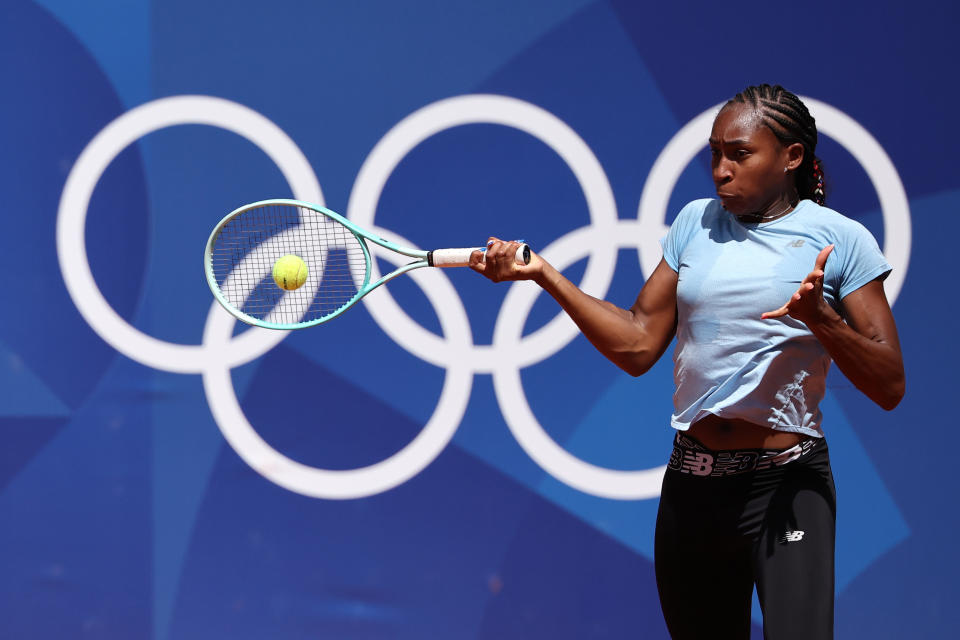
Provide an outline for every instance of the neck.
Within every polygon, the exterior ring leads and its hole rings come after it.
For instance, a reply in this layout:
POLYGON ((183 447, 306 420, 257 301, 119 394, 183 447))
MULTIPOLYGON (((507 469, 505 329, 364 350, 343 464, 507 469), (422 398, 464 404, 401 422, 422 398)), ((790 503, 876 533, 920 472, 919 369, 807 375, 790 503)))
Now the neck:
POLYGON ((742 222, 757 223, 769 222, 785 215, 793 210, 799 202, 799 198, 796 194, 792 194, 791 197, 784 196, 779 198, 761 211, 747 214, 742 214, 737 216, 742 222))

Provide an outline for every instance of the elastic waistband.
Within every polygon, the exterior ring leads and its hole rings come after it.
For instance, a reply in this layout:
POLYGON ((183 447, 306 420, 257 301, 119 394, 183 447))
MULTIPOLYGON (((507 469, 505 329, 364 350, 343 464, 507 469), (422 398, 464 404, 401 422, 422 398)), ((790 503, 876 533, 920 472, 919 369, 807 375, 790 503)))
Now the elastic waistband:
POLYGON ((788 449, 777 450, 759 449, 730 450, 714 451, 708 449, 695 439, 677 432, 672 453, 667 468, 685 474, 703 477, 724 477, 779 467, 798 460, 824 445, 823 438, 809 438, 788 449))

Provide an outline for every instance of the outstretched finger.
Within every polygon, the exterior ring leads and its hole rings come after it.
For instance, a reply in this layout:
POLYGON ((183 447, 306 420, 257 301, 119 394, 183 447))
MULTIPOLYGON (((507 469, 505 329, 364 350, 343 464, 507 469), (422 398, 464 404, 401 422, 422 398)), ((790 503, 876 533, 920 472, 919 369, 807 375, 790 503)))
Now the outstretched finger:
POLYGON ((815 270, 824 271, 827 259, 834 249, 835 245, 830 244, 820 251, 816 259, 815 264, 815 270))
POLYGON ((803 283, 796 293, 794 293, 789 301, 777 310, 761 314, 761 319, 777 318, 789 314, 791 305, 801 300, 802 298, 801 291, 808 291, 814 288, 814 285, 810 283, 803 283))
POLYGON ((781 317, 787 315, 789 311, 788 305, 783 305, 779 309, 761 314, 761 319, 768 319, 781 317))

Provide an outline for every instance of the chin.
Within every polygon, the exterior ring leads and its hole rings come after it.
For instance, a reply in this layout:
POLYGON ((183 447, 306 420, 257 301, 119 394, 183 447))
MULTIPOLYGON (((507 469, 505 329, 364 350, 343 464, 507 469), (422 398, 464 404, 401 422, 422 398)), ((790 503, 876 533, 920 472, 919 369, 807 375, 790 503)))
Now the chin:
POLYGON ((734 215, 743 215, 749 213, 744 206, 744 203, 734 198, 719 198, 723 208, 734 215))

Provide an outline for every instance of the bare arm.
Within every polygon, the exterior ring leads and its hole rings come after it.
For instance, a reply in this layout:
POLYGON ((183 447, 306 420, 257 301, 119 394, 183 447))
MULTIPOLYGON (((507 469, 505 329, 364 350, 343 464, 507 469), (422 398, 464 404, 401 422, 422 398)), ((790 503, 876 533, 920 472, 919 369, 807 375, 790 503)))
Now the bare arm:
POLYGON ((884 292, 882 280, 874 280, 844 297, 841 302, 843 313, 847 321, 833 310, 822 297, 823 270, 833 245, 820 252, 814 268, 788 303, 776 311, 764 314, 764 318, 776 317, 788 314, 804 322, 824 346, 838 367, 857 388, 884 409, 890 410, 897 406, 905 393, 905 378, 902 356, 895 322, 884 292))
POLYGON ((632 307, 628 310, 590 296, 582 291, 546 261, 534 254, 529 265, 517 265, 513 259, 518 245, 491 239, 493 243, 488 248, 485 261, 481 260, 479 251, 471 257, 471 267, 495 282, 507 280, 533 280, 555 299, 593 345, 606 357, 629 374, 637 376, 647 371, 663 354, 673 337, 676 327, 676 296, 677 274, 662 261, 644 285, 632 307))

